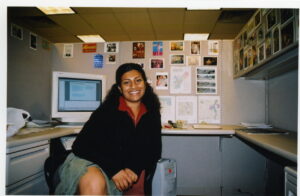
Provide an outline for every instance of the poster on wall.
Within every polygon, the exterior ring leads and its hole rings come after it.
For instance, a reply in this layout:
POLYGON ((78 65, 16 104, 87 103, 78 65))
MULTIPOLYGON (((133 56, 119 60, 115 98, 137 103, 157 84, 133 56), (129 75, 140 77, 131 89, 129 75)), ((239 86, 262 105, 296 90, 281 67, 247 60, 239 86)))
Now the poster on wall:
POLYGON ((94 68, 103 68, 103 55, 99 54, 95 54, 94 57, 94 68))
POLYGON ((188 66, 183 67, 173 66, 170 70, 170 93, 185 94, 190 94, 191 92, 191 67, 186 67, 188 66))
POLYGON ((152 52, 153 56, 163 56, 163 42, 161 41, 154 41, 153 43, 153 47, 152 52))
POLYGON ((214 67, 210 67, 205 66, 201 67, 197 67, 196 72, 196 94, 208 95, 209 94, 217 94, 217 69, 214 67))
POLYGON ((153 69, 163 69, 164 67, 164 59, 162 58, 150 58, 150 68, 153 69))
POLYGON ((191 54, 199 55, 200 53, 200 41, 192 41, 191 44, 191 54))
POLYGON ((64 44, 63 55, 64 58, 72 58, 73 56, 73 44, 64 44))
POLYGON ((219 55, 219 41, 208 41, 208 55, 219 55))
POLYGON ((11 26, 11 36, 16 38, 20 40, 23 40, 23 28, 19 27, 19 26, 12 23, 11 26))
POLYGON ((34 50, 37 50, 37 35, 30 32, 30 48, 34 50))
POLYGON ((156 72, 156 89, 161 90, 167 90, 169 85, 168 84, 168 72, 156 72))
POLYGON ((221 108, 220 97, 218 96, 198 96, 198 123, 204 122, 208 123, 219 124, 221 123, 221 108))
POLYGON ((82 52, 85 53, 95 53, 97 48, 97 47, 96 43, 86 43, 82 44, 82 52))
POLYGON ((170 51, 173 52, 180 52, 184 51, 184 42, 182 41, 171 41, 170 44, 170 51))
POLYGON ((176 96, 176 120, 183 120, 190 124, 195 123, 197 123, 197 96, 176 96))
POLYGON ((116 55, 114 54, 108 54, 110 55, 106 55, 106 64, 116 64, 116 55))
POLYGON ((166 123, 170 120, 174 122, 175 120, 175 97, 173 96, 159 96, 159 98, 161 105, 161 111, 160 109, 161 115, 161 121, 162 123, 166 123))
POLYGON ((107 53, 118 53, 119 51, 119 43, 117 42, 108 42, 104 43, 104 52, 107 53))
POLYGON ((132 58, 135 59, 145 58, 145 42, 133 42, 133 51, 132 58))

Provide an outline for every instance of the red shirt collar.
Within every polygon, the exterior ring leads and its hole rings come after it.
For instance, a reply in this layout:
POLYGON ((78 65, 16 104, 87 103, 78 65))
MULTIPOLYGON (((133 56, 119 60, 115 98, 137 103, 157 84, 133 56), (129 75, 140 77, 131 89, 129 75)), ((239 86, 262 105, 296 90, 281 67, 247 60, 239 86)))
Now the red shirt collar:
POLYGON ((119 105, 118 110, 121 111, 126 111, 132 119, 136 126, 143 114, 144 114, 148 111, 147 110, 144 104, 142 103, 141 102, 140 110, 137 117, 136 122, 134 116, 134 115, 132 111, 127 105, 123 96, 120 96, 119 101, 119 105))

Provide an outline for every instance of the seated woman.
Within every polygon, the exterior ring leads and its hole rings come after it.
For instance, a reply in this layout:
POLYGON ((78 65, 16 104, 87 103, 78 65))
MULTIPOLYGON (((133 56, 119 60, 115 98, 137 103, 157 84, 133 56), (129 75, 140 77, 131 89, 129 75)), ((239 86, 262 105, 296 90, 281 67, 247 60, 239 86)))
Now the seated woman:
POLYGON ((157 162, 161 156, 161 133, 160 104, 157 96, 153 91, 152 87, 147 83, 147 79, 144 70, 137 64, 127 63, 120 66, 116 72, 116 82, 112 87, 101 106, 94 111, 77 137, 72 147, 72 153, 70 153, 64 163, 59 167, 58 172, 60 181, 55 190, 55 194, 65 194, 72 195, 76 194, 85 195, 111 195, 136 194, 140 195, 147 194, 151 191, 151 179, 157 162))

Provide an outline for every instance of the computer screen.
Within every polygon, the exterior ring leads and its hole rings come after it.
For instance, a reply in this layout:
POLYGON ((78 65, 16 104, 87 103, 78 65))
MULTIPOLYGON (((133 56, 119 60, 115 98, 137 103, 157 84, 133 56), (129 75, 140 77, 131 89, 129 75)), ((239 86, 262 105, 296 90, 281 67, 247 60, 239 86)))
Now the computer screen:
POLYGON ((105 90, 105 78, 103 75, 91 74, 78 73, 64 72, 53 72, 52 93, 52 118, 57 119, 63 122, 83 122, 87 121, 91 113, 100 106, 104 98, 105 90))

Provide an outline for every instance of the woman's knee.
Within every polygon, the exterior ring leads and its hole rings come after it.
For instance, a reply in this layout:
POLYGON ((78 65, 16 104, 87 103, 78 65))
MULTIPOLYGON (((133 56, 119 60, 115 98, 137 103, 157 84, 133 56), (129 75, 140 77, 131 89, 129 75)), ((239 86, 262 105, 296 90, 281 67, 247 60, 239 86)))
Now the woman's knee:
POLYGON ((87 172, 80 178, 78 189, 79 194, 84 195, 106 195, 107 193, 107 187, 104 175, 103 174, 99 168, 95 167, 89 167, 87 172))

